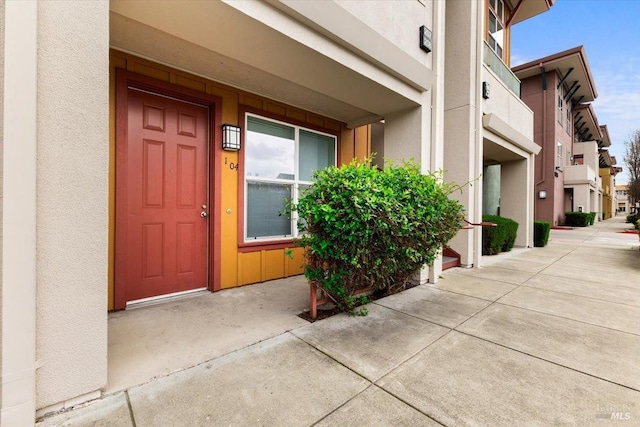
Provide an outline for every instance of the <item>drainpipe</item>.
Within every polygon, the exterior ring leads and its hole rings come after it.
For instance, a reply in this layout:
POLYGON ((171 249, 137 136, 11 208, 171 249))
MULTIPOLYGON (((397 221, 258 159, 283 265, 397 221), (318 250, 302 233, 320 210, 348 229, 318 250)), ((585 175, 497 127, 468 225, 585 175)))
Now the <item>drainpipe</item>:
MULTIPOLYGON (((483 150, 482 103, 483 101, 480 89, 482 85, 483 47, 484 41, 483 32, 485 3, 481 1, 475 2, 476 6, 478 19, 476 19, 476 56, 475 97, 476 112, 475 117, 475 151, 474 149, 475 163, 474 167, 475 173, 475 177, 480 177, 480 182, 474 186, 474 198, 475 200, 473 216, 477 222, 481 222, 482 214, 482 196, 483 150)), ((482 235, 482 231, 481 227, 474 227, 473 231, 474 251, 473 262, 475 267, 480 267, 482 256, 481 249, 482 235)))

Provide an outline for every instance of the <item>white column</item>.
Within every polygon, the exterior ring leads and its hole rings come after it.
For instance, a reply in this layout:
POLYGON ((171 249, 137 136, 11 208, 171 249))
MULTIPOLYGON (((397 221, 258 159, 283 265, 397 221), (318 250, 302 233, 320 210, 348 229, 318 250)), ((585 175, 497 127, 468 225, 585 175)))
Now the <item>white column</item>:
MULTIPOLYGON (((432 88, 431 105, 431 120, 432 124, 431 135, 430 170, 435 171, 444 170, 444 83, 445 61, 445 23, 446 19, 445 10, 445 2, 436 1, 433 6, 434 26, 434 37, 435 43, 433 53, 433 66, 435 77, 432 88)), ((429 270, 429 274, 428 279, 430 283, 437 283, 442 270, 442 254, 440 254, 429 270)))
POLYGON ((0 424, 4 426, 22 426, 33 425, 35 416, 36 268, 36 216, 37 74, 37 3, 30 1, 5 1, 4 6, 4 48, 2 112, 2 277, 2 396, 0 424))

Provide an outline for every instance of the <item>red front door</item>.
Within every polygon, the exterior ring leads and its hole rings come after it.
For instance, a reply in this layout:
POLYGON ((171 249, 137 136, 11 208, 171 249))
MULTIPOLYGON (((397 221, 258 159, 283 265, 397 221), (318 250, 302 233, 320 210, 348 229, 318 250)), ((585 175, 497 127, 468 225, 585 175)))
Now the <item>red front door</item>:
POLYGON ((125 247, 116 247, 116 251, 126 251, 126 257, 117 257, 124 264, 115 267, 122 270, 123 285, 126 301, 129 301, 207 287, 207 230, 209 206, 208 195, 208 108, 129 88, 127 92, 127 146, 118 156, 124 176, 117 176, 117 191, 124 191, 126 207, 117 211, 125 213, 116 218, 116 227, 124 227, 124 238, 118 242, 125 247))

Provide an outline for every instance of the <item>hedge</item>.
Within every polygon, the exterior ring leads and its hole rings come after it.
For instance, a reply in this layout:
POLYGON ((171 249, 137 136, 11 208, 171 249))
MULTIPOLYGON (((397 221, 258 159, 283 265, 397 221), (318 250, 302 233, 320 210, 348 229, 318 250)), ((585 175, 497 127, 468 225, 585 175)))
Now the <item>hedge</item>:
POLYGON ((494 255, 503 252, 509 251, 513 248, 517 234, 518 224, 517 222, 511 219, 493 215, 484 215, 482 218, 483 222, 490 222, 498 225, 495 227, 483 227, 482 232, 482 251, 483 255, 494 255))
POLYGON ((589 225, 594 225, 596 216, 597 216, 597 212, 589 212, 589 216, 588 221, 589 219, 589 225))
POLYGON ((389 294, 402 289, 411 276, 425 264, 431 265, 440 252, 441 247, 454 236, 462 226, 464 215, 462 205, 447 196, 459 187, 443 183, 440 174, 423 174, 415 163, 407 162, 400 166, 387 165, 381 171, 369 160, 362 162, 354 161, 347 165, 326 168, 315 172, 313 186, 303 192, 297 204, 290 207, 298 212, 300 237, 295 243, 306 249, 305 275, 309 281, 325 291, 341 310, 353 312, 358 292, 371 287, 377 294, 389 294))
POLYGON ((547 245, 550 233, 551 226, 551 222, 547 221, 540 221, 536 220, 534 223, 534 247, 543 247, 547 245))
POLYGON ((584 227, 588 226, 590 222, 590 218, 591 214, 584 212, 565 212, 565 224, 569 226, 584 227))
POLYGON ((626 216, 626 223, 631 223, 635 225, 640 218, 637 214, 631 214, 626 216))

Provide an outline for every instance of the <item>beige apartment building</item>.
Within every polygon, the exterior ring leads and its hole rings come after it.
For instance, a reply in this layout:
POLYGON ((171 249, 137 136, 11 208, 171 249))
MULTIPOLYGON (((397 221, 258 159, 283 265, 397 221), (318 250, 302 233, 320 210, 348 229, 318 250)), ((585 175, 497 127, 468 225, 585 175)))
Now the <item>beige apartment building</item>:
MULTIPOLYGON (((2 361, 1 424, 27 425, 40 415, 100 397, 107 381, 108 311, 156 298, 205 290, 214 291, 301 273, 302 253, 296 249, 294 261, 284 256, 297 234, 296 219, 276 215, 287 198, 295 200, 300 189, 312 184, 313 170, 378 153, 389 159, 417 159, 424 171, 446 170, 445 180, 475 183, 456 196, 465 206, 470 223, 482 220, 483 193, 500 195, 500 213, 521 223, 517 246, 532 246, 534 155, 541 149, 534 143, 533 113, 520 99, 520 82, 509 69, 510 26, 550 9, 552 0, 453 2, 433 0, 389 1, 151 1, 99 0, 88 2, 0 2, 0 128, 2 153, 1 348, 2 361), (491 191, 483 190, 489 169, 493 172, 491 191)), ((480 266, 481 230, 462 230, 450 244, 465 266, 480 266)), ((441 261, 416 276, 416 281, 437 281, 441 261)))

